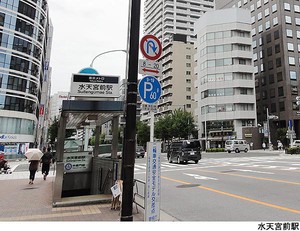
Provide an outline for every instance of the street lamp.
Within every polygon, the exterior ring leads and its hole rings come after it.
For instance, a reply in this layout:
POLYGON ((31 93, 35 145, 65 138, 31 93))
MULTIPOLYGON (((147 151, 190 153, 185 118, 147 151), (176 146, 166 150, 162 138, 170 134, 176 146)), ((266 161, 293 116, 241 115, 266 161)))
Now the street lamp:
POLYGON ((117 52, 121 51, 127 53, 127 50, 117 49, 119 50, 112 50, 101 53, 94 57, 90 65, 90 67, 93 67, 94 60, 100 56, 108 53, 117 52))

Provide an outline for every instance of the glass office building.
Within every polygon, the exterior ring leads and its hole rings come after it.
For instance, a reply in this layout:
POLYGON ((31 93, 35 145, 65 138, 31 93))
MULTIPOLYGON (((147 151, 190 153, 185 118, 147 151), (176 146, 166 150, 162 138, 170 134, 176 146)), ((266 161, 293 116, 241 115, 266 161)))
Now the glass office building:
POLYGON ((36 134, 41 134, 38 130, 42 128, 44 124, 39 124, 40 118, 45 116, 45 110, 47 107, 47 102, 50 86, 50 70, 49 65, 52 36, 52 28, 49 17, 47 0, 1 0, 0 3, 0 151, 4 151, 6 155, 12 155, 24 153, 25 147, 33 146, 37 146, 40 139, 36 134))

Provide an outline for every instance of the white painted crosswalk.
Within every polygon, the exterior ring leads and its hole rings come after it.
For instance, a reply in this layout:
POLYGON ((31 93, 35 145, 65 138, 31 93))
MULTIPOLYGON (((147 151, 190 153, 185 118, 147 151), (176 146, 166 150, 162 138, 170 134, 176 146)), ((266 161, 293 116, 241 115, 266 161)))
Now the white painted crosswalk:
MULTIPOLYGON (((252 157, 230 158, 210 158, 202 159, 198 164, 190 163, 186 164, 168 163, 166 158, 162 158, 161 169, 162 171, 179 169, 196 168, 205 169, 223 167, 239 167, 256 168, 270 170, 277 170, 296 171, 300 171, 300 156, 290 156, 284 155, 286 156, 274 156, 252 157)), ((146 163, 135 163, 135 172, 138 173, 145 172, 146 168, 146 163)))

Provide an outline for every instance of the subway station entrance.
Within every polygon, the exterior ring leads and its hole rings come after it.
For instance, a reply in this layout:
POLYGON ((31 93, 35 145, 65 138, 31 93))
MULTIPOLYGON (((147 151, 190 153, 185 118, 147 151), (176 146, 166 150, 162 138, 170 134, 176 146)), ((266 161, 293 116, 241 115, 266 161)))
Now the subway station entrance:
POLYGON ((111 195, 110 189, 114 184, 115 180, 120 179, 121 171, 121 159, 117 156, 118 146, 118 130, 119 116, 124 113, 124 101, 114 101, 110 100, 106 101, 86 100, 64 100, 62 105, 61 114, 59 122, 58 134, 56 152, 56 176, 53 185, 53 206, 58 206, 66 197, 82 195, 99 195, 103 194, 111 195), (94 127, 95 137, 95 145, 93 151, 81 151, 65 152, 64 147, 66 129, 74 129, 84 126, 94 127), (99 145, 100 129, 101 125, 109 121, 112 121, 112 136, 111 155, 103 157, 99 154, 99 145))

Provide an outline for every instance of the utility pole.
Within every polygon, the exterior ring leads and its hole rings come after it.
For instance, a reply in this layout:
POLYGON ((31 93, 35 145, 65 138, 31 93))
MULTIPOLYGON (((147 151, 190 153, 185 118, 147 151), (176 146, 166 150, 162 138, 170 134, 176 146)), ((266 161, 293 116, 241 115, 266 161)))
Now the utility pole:
POLYGON ((268 138, 269 150, 271 147, 271 135, 270 128, 270 124, 269 121, 270 123, 269 119, 270 120, 268 108, 267 109, 267 120, 268 134, 268 138))
POLYGON ((139 42, 140 13, 141 0, 130 0, 130 10, 129 15, 130 19, 129 26, 129 49, 126 49, 129 51, 128 66, 128 71, 126 101, 126 118, 126 122, 125 126, 123 147, 122 164, 122 175, 121 177, 123 181, 122 207, 121 210, 121 221, 133 221, 132 209, 133 207, 133 191, 134 169, 135 158, 136 140, 136 119, 137 97, 138 68, 139 42))

